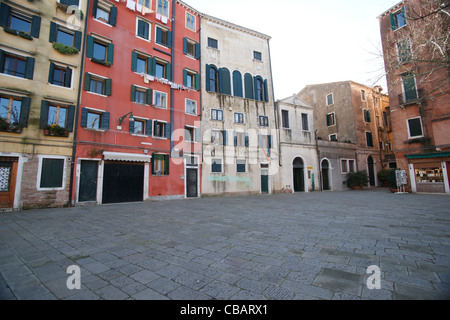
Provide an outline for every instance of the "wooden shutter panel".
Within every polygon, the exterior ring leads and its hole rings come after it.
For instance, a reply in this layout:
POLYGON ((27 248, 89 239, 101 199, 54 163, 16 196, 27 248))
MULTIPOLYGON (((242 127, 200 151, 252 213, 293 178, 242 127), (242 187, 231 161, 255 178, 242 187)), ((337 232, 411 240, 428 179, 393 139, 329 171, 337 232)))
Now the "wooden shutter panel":
POLYGON ((245 147, 249 147, 249 136, 247 132, 245 134, 245 147))
POLYGON ((98 3, 98 0, 94 0, 93 2, 93 6, 92 13, 93 17, 96 18, 98 3))
POLYGON ((103 112, 102 119, 102 129, 107 130, 109 130, 110 126, 110 114, 109 112, 105 112, 104 114, 103 112))
POLYGON ((201 51, 200 44, 195 44, 195 59, 200 59, 201 55, 201 51))
POLYGON ((57 41, 57 30, 58 26, 55 22, 51 22, 50 25, 49 42, 52 43, 57 41))
POLYGON ((170 173, 170 157, 169 155, 165 155, 164 158, 164 175, 169 175, 170 173))
POLYGON ((137 32, 138 36, 143 37, 144 39, 145 32, 144 21, 142 20, 138 20, 138 28, 137 32))
POLYGON ((78 31, 75 31, 74 42, 74 47, 79 50, 81 50, 82 36, 82 32, 78 31))
POLYGON ((156 29, 156 41, 158 44, 162 44, 162 29, 158 27, 156 29))
POLYGON ((266 78, 264 81, 264 100, 267 102, 269 102, 269 97, 268 86, 268 82, 266 78))
POLYGON ((210 65, 207 64, 205 69, 206 75, 205 80, 206 78, 206 91, 210 91, 210 65))
POLYGON ((186 54, 187 54, 187 49, 188 43, 187 38, 184 38, 183 41, 183 53, 186 54))
POLYGON ((136 92, 136 86, 132 85, 131 88, 131 93, 130 97, 131 101, 135 102, 136 92))
POLYGON ((88 91, 90 90, 90 86, 91 76, 90 74, 86 72, 85 75, 84 86, 84 90, 88 91))
POLYGON ((26 59, 26 63, 25 78, 29 79, 33 80, 34 70, 35 59, 33 58, 27 57, 26 59))
POLYGON ((113 64, 114 56, 114 44, 110 43, 108 44, 107 61, 110 62, 112 64, 113 64))
POLYGON ((195 85, 195 90, 200 90, 200 83, 199 76, 197 73, 194 77, 195 85))
POLYGON ((4 50, 1 50, 0 48, 0 68, 3 67, 4 63, 4 50))
POLYGON ((111 8, 109 20, 109 24, 112 26, 115 26, 116 25, 117 17, 117 7, 114 6, 112 7, 111 8))
POLYGON ((187 86, 187 77, 188 75, 187 70, 183 70, 183 84, 186 88, 187 86))
POLYGON ((153 66, 156 64, 156 60, 154 58, 150 58, 150 56, 147 60, 147 74, 152 75, 154 74, 155 67, 153 66))
POLYGON ((48 125, 48 118, 49 106, 49 102, 44 100, 42 100, 41 104, 40 123, 40 129, 47 129, 48 125))
POLYGON ((151 105, 152 105, 153 101, 153 90, 151 89, 147 89, 146 94, 146 104, 151 105))
POLYGON ((170 140, 171 136, 171 125, 170 123, 166 123, 165 128, 164 136, 165 138, 169 138, 170 140))
POLYGON ((86 128, 87 126, 88 110, 89 109, 83 108, 82 109, 80 125, 81 127, 86 128))
POLYGON ((231 80, 229 70, 225 68, 221 68, 219 71, 220 75, 220 92, 224 94, 231 95, 231 80))
POLYGON ((238 133, 234 132, 234 145, 236 148, 237 144, 237 134, 238 133))
POLYGON ((129 121, 129 133, 134 134, 135 122, 136 121, 129 121))
POLYGON ((67 119, 66 128, 69 132, 73 132, 74 121, 75 113, 75 106, 73 105, 69 105, 68 108, 67 119))
POLYGON ((170 49, 172 46, 172 33, 171 31, 167 31, 167 45, 170 49))
POLYGON ((391 28, 392 30, 396 30, 395 18, 393 14, 390 14, 390 18, 391 28))
POLYGON ((145 135, 150 136, 152 136, 152 124, 153 124, 152 120, 147 120, 145 124, 145 135))
POLYGON ((22 127, 26 127, 28 126, 28 122, 29 114, 30 110, 31 98, 27 97, 23 97, 22 100, 21 106, 19 119, 19 123, 22 127))
POLYGON ((172 80, 172 67, 171 63, 167 63, 165 69, 165 78, 170 81, 172 80))
POLYGON ((131 70, 135 72, 137 71, 137 60, 138 56, 136 52, 133 51, 132 54, 132 59, 131 70))
POLYGON ((223 139, 223 146, 227 146, 227 131, 225 130, 222 131, 223 139))
POLYGON ((94 57, 93 56, 94 38, 92 36, 88 35, 87 37, 86 50, 86 57, 90 58, 94 57))
POLYGON ((240 72, 238 71, 234 71, 233 74, 233 92, 234 96, 241 97, 243 97, 242 82, 242 77, 240 72))
POLYGON ((53 84, 54 76, 55 64, 52 62, 50 62, 49 73, 48 78, 48 82, 51 84, 53 84))
POLYGON ((69 67, 67 67, 66 70, 65 81, 64 86, 68 88, 72 87, 71 86, 72 78, 72 69, 69 67))
POLYGON ((39 16, 33 16, 32 19, 31 33, 32 37, 37 38, 39 38, 40 32, 41 21, 41 17, 39 16))
POLYGON ((2 2, 0 5, 0 25, 3 27, 7 27, 9 21, 10 11, 10 6, 2 2))
POLYGON ((112 94, 112 79, 106 79, 105 82, 105 95, 107 96, 111 96, 112 94))
POLYGON ((250 74, 246 73, 244 77, 245 87, 245 98, 249 99, 253 99, 254 96, 253 92, 254 86, 253 82, 253 78, 250 74))
POLYGON ((327 126, 329 126, 331 125, 330 115, 328 115, 326 116, 327 126))
POLYGON ((272 139, 272 135, 268 135, 268 149, 271 149, 272 147, 272 141, 273 143, 272 139))

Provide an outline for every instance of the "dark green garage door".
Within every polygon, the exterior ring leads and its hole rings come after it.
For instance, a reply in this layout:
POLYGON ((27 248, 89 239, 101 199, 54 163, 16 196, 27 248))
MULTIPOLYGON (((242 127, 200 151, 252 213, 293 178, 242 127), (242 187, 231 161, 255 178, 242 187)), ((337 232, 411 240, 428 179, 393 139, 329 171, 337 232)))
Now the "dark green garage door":
POLYGON ((144 165, 142 164, 105 163, 103 185, 103 199, 102 201, 104 204, 113 203, 136 202, 143 201, 144 177, 144 165))

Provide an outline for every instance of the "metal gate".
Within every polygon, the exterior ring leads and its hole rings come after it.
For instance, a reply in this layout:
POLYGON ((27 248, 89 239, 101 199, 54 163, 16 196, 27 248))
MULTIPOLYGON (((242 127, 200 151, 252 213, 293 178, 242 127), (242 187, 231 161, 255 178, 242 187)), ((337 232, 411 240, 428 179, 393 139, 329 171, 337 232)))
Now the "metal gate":
POLYGON ((144 164, 105 163, 104 168, 102 203, 106 204, 111 203, 138 202, 143 201, 144 185, 144 164))

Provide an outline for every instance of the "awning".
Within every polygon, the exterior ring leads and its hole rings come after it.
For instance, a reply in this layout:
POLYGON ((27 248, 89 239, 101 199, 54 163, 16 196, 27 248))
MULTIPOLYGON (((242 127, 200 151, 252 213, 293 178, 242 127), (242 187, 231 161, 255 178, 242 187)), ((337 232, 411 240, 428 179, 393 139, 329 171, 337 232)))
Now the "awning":
POLYGON ((115 161, 135 162, 139 162, 150 163, 151 161, 151 156, 146 155, 132 154, 121 153, 107 152, 103 152, 104 160, 115 161))
POLYGON ((414 154, 406 155, 407 159, 420 159, 431 158, 435 158, 450 157, 450 152, 443 152, 439 153, 421 154, 414 154))

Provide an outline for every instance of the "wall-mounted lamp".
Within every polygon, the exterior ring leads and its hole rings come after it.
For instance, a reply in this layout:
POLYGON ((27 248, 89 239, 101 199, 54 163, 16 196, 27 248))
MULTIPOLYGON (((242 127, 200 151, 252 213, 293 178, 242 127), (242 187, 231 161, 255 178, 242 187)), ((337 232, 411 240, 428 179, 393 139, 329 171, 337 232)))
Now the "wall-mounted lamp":
POLYGON ((119 126, 120 126, 128 115, 130 115, 130 121, 133 122, 134 120, 133 114, 134 113, 130 112, 128 113, 119 119, 119 126))

